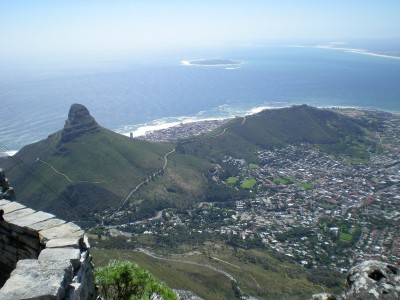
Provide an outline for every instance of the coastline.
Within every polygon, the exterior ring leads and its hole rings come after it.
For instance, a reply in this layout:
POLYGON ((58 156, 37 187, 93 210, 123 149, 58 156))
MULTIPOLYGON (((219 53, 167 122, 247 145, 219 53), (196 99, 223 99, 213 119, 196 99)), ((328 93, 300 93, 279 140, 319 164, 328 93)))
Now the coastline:
MULTIPOLYGON (((224 118, 213 120, 201 120, 178 124, 158 129, 147 131, 142 135, 130 136, 133 138, 155 142, 171 142, 199 135, 205 134, 217 128, 234 117, 229 118, 224 118)), ((400 112, 390 112, 377 109, 353 106, 339 106, 316 106, 317 108, 331 110, 341 112, 350 116, 354 116, 366 111, 380 111, 395 114, 400 114, 400 112)), ((242 115, 240 117, 256 114, 264 110, 277 109, 293 106, 291 105, 281 107, 257 107, 252 109, 248 114, 242 115)))
POLYGON ((13 156, 20 150, 9 150, 5 151, 0 151, 0 158, 3 157, 13 156))
POLYGON ((337 47, 336 48, 334 44, 329 44, 325 45, 316 45, 312 46, 300 45, 287 45, 287 47, 294 48, 314 48, 318 49, 335 50, 349 53, 366 55, 378 57, 387 58, 396 60, 400 60, 400 56, 396 56, 379 53, 371 52, 369 50, 352 48, 341 47, 337 47))
POLYGON ((167 118, 158 119, 145 123, 130 125, 125 125, 112 130, 115 132, 133 138, 146 136, 147 135, 160 130, 167 130, 173 127, 189 124, 189 126, 200 122, 219 122, 228 120, 238 116, 241 117, 254 114, 266 109, 274 109, 298 105, 294 103, 285 103, 285 105, 273 106, 253 106, 246 108, 233 108, 226 105, 223 105, 209 111, 202 111, 195 115, 191 116, 165 117, 167 118))
MULTIPOLYGON (((128 137, 151 141, 165 142, 174 141, 179 139, 197 135, 204 134, 220 126, 229 120, 236 117, 242 117, 252 115, 268 109, 278 109, 288 107, 295 105, 302 105, 295 103, 286 103, 285 105, 273 106, 257 106, 247 109, 237 110, 221 113, 221 115, 207 118, 202 115, 206 112, 202 112, 194 116, 174 117, 169 117, 161 119, 157 119, 147 123, 132 125, 126 125, 111 130, 117 133, 128 137)), ((333 105, 315 106, 322 109, 343 110, 364 111, 380 111, 399 115, 400 111, 390 111, 377 108, 354 106, 333 105)), ((0 158, 14 155, 20 150, 3 149, 6 151, 0 151, 0 158)))

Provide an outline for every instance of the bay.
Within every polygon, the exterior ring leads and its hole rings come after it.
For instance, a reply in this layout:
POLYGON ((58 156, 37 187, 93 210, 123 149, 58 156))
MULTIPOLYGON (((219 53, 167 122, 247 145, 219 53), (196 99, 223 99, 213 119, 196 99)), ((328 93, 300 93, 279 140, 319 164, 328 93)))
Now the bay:
POLYGON ((25 145, 44 138, 63 127, 71 103, 80 103, 86 106, 100 125, 126 135, 130 132, 143 132, 147 129, 161 128, 173 124, 208 119, 224 118, 247 114, 261 107, 280 107, 303 103, 315 106, 352 106, 390 111, 400 111, 400 60, 395 58, 375 56, 341 50, 312 47, 299 47, 243 45, 230 48, 192 51, 144 57, 127 57, 123 59, 106 60, 84 64, 78 62, 72 65, 21 67, 17 70, 10 68, 0 76, 0 99, 2 115, 0 124, 1 150, 17 150, 25 145), (240 65, 201 66, 182 64, 186 60, 215 59, 241 61, 240 65))

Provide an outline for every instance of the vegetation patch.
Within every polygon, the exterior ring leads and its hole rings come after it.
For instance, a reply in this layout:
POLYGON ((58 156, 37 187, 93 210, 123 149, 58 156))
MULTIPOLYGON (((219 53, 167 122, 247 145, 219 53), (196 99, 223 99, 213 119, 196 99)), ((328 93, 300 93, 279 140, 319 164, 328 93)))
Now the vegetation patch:
POLYGON ((229 177, 226 182, 229 184, 233 184, 233 185, 237 183, 238 182, 238 178, 236 177, 229 177))
MULTIPOLYGON (((161 280, 167 283, 171 288, 191 291, 203 299, 235 299, 236 286, 233 286, 230 279, 218 271, 198 264, 207 265, 231 274, 237 281, 243 296, 247 294, 259 299, 275 299, 279 300, 288 299, 298 300, 303 299, 310 299, 312 294, 321 291, 336 293, 342 290, 342 285, 338 286, 330 282, 336 278, 341 284, 343 280, 340 274, 326 270, 324 274, 317 273, 312 275, 320 275, 320 278, 312 277, 310 282, 306 269, 289 261, 286 256, 263 249, 241 249, 237 247, 231 247, 224 244, 212 242, 209 237, 207 242, 202 243, 202 246, 193 248, 186 245, 181 245, 178 257, 172 257, 164 251, 169 252, 167 247, 157 247, 164 254, 156 254, 152 256, 137 251, 117 249, 100 249, 93 247, 91 251, 95 265, 100 267, 108 264, 111 259, 117 257, 121 259, 133 261, 156 276, 161 280), (156 256, 163 256, 167 259, 160 259, 156 256), (320 281, 329 278, 329 282, 325 281, 320 281), (317 287, 313 282, 319 282, 317 287), (332 288, 325 285, 329 284, 332 288)), ((132 243, 133 247, 138 245, 137 241, 132 243)), ((305 232, 298 232, 299 236, 305 232)))
POLYGON ((313 189, 315 187, 310 183, 307 182, 299 184, 299 187, 302 188, 303 188, 307 190, 313 189))
POLYGON ((256 180, 252 179, 247 179, 243 181, 241 185, 241 188, 246 189, 251 189, 255 186, 256 182, 256 180))
POLYGON ((250 169, 259 169, 260 168, 259 165, 258 165, 254 163, 250 163, 249 166, 250 169))
POLYGON ((341 232, 340 237, 341 240, 350 242, 353 238, 353 235, 348 233, 342 233, 341 232))
POLYGON ((330 288, 341 287, 343 284, 343 280, 340 276, 340 274, 334 271, 319 267, 310 270, 307 275, 307 280, 317 285, 324 285, 330 288))
POLYGON ((151 299, 153 294, 156 294, 167 300, 178 300, 177 296, 167 285, 156 278, 147 271, 141 268, 135 263, 128 261, 112 261, 107 266, 96 269, 94 274, 95 276, 95 283, 100 289, 100 295, 105 299, 151 299))
POLYGON ((293 183, 293 179, 287 176, 283 177, 274 177, 273 179, 274 183, 281 185, 285 185, 293 183))
POLYGON ((217 300, 230 299, 235 299, 235 295, 230 280, 224 275, 214 270, 193 264, 170 260, 159 259, 136 251, 128 250, 120 250, 112 249, 108 250, 102 249, 93 249, 92 247, 91 252, 96 266, 104 266, 108 264, 112 258, 118 257, 125 260, 133 261, 139 265, 140 267, 149 271, 167 284, 172 288, 183 290, 189 290, 204 299, 213 299, 217 300))

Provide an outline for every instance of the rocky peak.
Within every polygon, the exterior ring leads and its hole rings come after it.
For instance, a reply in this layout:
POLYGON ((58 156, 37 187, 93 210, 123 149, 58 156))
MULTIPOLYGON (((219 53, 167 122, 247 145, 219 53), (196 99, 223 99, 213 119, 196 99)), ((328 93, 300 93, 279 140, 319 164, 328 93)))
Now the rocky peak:
POLYGON ((62 132, 62 138, 61 142, 64 143, 68 142, 74 139, 83 135, 91 134, 95 134, 99 132, 100 127, 95 120, 90 114, 87 108, 80 104, 72 104, 68 114, 68 119, 66 120, 64 128, 62 132))

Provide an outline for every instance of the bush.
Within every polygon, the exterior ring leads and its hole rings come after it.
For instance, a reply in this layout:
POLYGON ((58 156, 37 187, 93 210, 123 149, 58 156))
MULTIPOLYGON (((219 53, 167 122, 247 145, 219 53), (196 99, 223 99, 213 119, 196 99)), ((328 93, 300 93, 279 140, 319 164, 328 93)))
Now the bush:
POLYGON ((151 299, 155 294, 160 296, 165 300, 178 300, 177 295, 164 283, 157 279, 147 271, 141 268, 135 263, 127 261, 112 261, 106 266, 95 270, 95 284, 99 287, 101 299, 120 299, 122 300, 151 299))
POLYGON ((317 268, 310 270, 307 274, 307 280, 312 283, 317 284, 324 285, 330 288, 338 287, 343 285, 343 279, 341 274, 336 271, 330 270, 323 268, 317 268))

